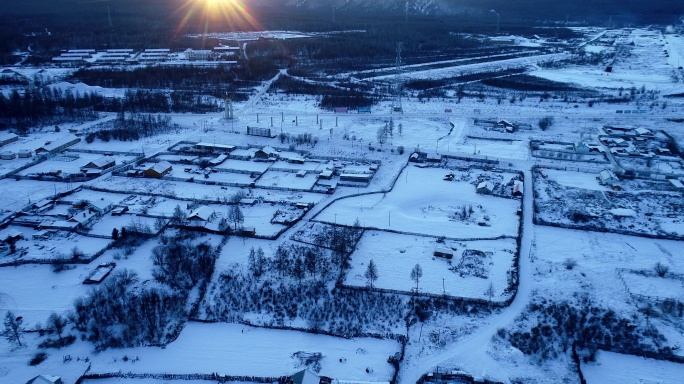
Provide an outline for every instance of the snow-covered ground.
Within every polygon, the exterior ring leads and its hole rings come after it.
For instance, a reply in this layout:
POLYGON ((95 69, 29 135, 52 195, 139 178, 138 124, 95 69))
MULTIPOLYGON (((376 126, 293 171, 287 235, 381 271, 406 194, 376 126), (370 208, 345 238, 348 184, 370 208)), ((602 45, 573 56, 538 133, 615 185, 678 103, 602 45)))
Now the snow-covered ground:
POLYGON ((630 355, 626 355, 605 351, 598 351, 596 358, 596 362, 587 363, 583 363, 581 368, 584 376, 588 384, 637 384, 648 383, 671 384, 680 383, 684 374, 684 364, 646 358, 630 355))

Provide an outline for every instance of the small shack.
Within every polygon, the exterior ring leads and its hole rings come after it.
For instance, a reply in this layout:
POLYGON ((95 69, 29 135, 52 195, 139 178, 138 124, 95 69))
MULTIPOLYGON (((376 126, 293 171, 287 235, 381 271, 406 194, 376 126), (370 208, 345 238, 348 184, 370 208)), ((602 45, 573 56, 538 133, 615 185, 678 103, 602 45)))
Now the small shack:
POLYGON ((491 194, 494 188, 494 186, 491 182, 487 181, 483 181, 478 184, 476 188, 476 192, 480 194, 491 194))
POLYGON ((454 254, 454 252, 451 248, 439 247, 441 248, 436 248, 434 251, 433 256, 448 259, 452 259, 454 254))

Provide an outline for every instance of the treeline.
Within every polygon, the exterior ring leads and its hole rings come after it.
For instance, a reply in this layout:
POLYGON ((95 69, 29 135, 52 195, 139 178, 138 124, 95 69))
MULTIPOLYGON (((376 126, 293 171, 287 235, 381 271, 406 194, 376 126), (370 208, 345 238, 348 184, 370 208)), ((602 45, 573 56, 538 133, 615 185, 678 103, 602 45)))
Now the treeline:
POLYGON ((215 112, 219 110, 218 105, 211 99, 207 100, 203 97, 193 92, 185 91, 173 91, 169 93, 162 91, 136 90, 127 90, 122 98, 108 98, 94 92, 74 92, 69 89, 64 90, 46 87, 41 89, 27 90, 21 93, 15 89, 8 98, 0 92, 0 130, 15 128, 21 133, 26 131, 29 127, 45 125, 59 124, 67 122, 81 122, 96 119, 99 112, 164 113, 200 113, 215 112))
POLYGON ((71 77, 71 81, 79 81, 91 85, 112 88, 168 89, 178 91, 193 91, 221 98, 227 94, 243 93, 245 88, 254 87, 258 81, 269 79, 276 75, 278 68, 273 61, 259 58, 253 58, 239 66, 196 67, 191 65, 179 66, 147 66, 130 70, 114 68, 91 68, 78 70, 71 77))
POLYGON ((33 126, 57 124, 67 122, 92 120, 97 117, 96 106, 104 103, 104 97, 91 93, 74 93, 70 90, 62 91, 56 88, 52 89, 46 87, 42 89, 27 90, 21 93, 15 89, 7 98, 0 91, 0 131, 11 127, 23 132, 28 128, 33 126))
POLYGON ((155 266, 153 275, 158 284, 140 285, 138 276, 130 270, 123 270, 116 273, 85 297, 76 299, 74 309, 69 318, 76 330, 82 334, 82 338, 93 343, 98 350, 146 345, 156 345, 168 343, 176 335, 187 318, 187 302, 190 290, 197 285, 205 283, 212 274, 217 254, 216 250, 207 243, 197 243, 182 233, 173 237, 162 237, 162 243, 153 249, 151 257, 155 266))
POLYGON ((172 123, 171 117, 159 115, 155 116, 148 114, 129 114, 127 119, 124 113, 120 113, 112 124, 111 128, 106 127, 95 132, 89 133, 86 137, 86 142, 92 143, 96 138, 106 142, 111 140, 128 141, 135 141, 143 137, 148 137, 169 132, 173 129, 177 129, 177 125, 172 123))
POLYGON ((381 99, 377 96, 369 95, 367 90, 349 83, 344 85, 352 88, 336 87, 331 85, 311 83, 288 76, 282 76, 271 84, 270 92, 279 91, 289 95, 294 94, 307 95, 311 95, 320 97, 320 107, 324 109, 332 109, 336 107, 346 107, 352 109, 371 106, 378 103, 381 99))

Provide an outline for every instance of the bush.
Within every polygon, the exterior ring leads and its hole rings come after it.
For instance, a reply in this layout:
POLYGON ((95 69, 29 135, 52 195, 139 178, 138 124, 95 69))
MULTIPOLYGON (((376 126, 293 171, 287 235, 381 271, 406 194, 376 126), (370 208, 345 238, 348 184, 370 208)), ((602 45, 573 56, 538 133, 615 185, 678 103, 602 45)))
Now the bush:
POLYGON ((553 117, 549 116, 546 116, 539 120, 538 124, 540 129, 544 131, 546 130, 553 125, 553 121, 554 121, 553 117))
POLYGON ((659 277, 663 277, 668 273, 669 269, 670 268, 666 265, 659 262, 655 264, 654 269, 656 273, 659 277))
POLYGON ((577 265, 577 261, 575 259, 571 258, 568 258, 564 260, 563 264, 567 270, 571 270, 577 265))
POLYGON ((35 366, 40 364, 47 359, 48 355, 44 352, 37 352, 32 358, 29 362, 30 367, 31 366, 35 366))
POLYGON ((405 147, 403 146, 398 146, 397 149, 397 151, 399 155, 403 155, 405 151, 405 147))

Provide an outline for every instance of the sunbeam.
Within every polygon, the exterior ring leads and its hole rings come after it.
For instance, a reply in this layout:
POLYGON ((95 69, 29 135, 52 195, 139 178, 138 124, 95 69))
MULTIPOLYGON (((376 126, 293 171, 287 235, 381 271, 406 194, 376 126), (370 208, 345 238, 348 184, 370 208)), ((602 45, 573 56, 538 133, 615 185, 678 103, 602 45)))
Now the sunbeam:
POLYGON ((176 34, 186 32, 188 28, 192 28, 191 24, 196 23, 196 28, 193 32, 201 31, 205 33, 213 29, 250 30, 260 30, 261 26, 246 6, 243 0, 187 0, 179 9, 176 14, 180 15, 180 22, 176 29, 176 34))

